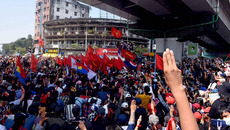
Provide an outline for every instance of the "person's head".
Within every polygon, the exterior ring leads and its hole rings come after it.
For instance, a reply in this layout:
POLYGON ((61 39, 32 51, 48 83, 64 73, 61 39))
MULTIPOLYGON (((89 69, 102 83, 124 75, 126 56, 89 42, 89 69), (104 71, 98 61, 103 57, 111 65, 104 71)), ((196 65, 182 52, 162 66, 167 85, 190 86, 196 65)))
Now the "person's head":
POLYGON ((150 89, 149 86, 145 86, 144 88, 144 92, 145 94, 149 94, 150 89))
POLYGON ((22 126, 24 125, 27 117, 25 113, 19 112, 15 114, 14 119, 14 124, 12 128, 12 130, 17 130, 22 126))
POLYGON ((32 115, 37 115, 39 110, 38 106, 34 105, 30 105, 28 109, 28 113, 30 113, 32 115))
POLYGON ((202 117, 201 113, 197 112, 195 112, 194 115, 195 118, 198 123, 200 122, 202 117))
POLYGON ((20 106, 16 105, 11 105, 10 110, 12 114, 15 114, 20 111, 20 106))
POLYGON ((121 114, 119 115, 117 120, 119 125, 122 126, 126 125, 128 121, 128 117, 124 114, 121 114))
POLYGON ((98 122, 103 121, 105 114, 105 109, 101 107, 97 110, 97 115, 94 121, 98 122))
POLYGON ((223 105, 218 107, 220 108, 218 110, 220 114, 220 116, 223 120, 230 119, 230 106, 227 104, 223 105))
POLYGON ((76 117, 77 118, 80 114, 80 107, 77 105, 72 108, 72 112, 75 118, 76 117))
POLYGON ((159 117, 155 115, 151 114, 149 117, 149 124, 151 127, 159 124, 159 117))
POLYGON ((136 100, 136 105, 139 106, 142 104, 142 100, 139 98, 134 99, 136 100))

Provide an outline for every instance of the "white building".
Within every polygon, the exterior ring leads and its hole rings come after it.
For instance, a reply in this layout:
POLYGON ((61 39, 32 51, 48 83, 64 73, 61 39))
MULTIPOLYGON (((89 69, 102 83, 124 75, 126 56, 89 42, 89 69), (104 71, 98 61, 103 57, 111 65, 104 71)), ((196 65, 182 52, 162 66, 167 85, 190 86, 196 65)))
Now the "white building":
POLYGON ((90 7, 82 4, 80 3, 76 0, 53 0, 53 3, 52 1, 50 8, 51 6, 51 20, 61 19, 72 18, 88 18, 89 16, 89 11, 90 7))
POLYGON ((36 3, 35 22, 34 42, 34 46, 35 48, 39 48, 38 41, 39 43, 39 38, 43 39, 44 41, 44 22, 52 20, 62 19, 81 18, 87 18, 89 17, 89 13, 90 7, 86 5, 79 3, 78 0, 37 0, 36 3))

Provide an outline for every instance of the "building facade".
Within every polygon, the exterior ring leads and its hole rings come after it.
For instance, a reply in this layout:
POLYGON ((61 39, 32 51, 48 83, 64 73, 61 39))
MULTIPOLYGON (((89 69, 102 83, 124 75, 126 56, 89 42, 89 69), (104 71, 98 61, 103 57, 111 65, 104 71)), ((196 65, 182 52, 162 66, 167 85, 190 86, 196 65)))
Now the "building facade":
POLYGON ((82 4, 80 3, 76 0, 37 0, 36 3, 35 22, 34 42, 34 47, 39 47, 39 45, 38 44, 40 36, 43 40, 44 38, 44 25, 43 27, 44 22, 52 20, 61 19, 81 18, 87 18, 89 17, 89 13, 90 7, 82 4))
POLYGON ((112 19, 90 18, 77 18, 75 19, 67 19, 48 21, 44 23, 44 25, 45 31, 44 29, 45 53, 50 51, 48 50, 55 50, 58 54, 62 54, 67 55, 84 53, 87 48, 88 45, 95 46, 99 48, 116 48, 118 42, 129 42, 135 45, 140 45, 146 48, 149 44, 149 39, 139 36, 127 32, 127 21, 116 20, 112 19), (121 39, 116 38, 113 36, 111 36, 111 27, 113 27, 117 29, 122 32, 123 35, 121 39))

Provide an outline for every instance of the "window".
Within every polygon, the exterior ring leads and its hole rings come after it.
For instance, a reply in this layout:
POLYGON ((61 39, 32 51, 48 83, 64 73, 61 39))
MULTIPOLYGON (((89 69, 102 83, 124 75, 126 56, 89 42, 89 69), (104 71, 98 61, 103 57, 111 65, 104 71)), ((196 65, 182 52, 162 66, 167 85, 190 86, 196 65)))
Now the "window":
POLYGON ((75 9, 77 9, 77 5, 75 5, 75 9))
POLYGON ((82 11, 84 11, 84 7, 82 7, 82 11))
POLYGON ((70 3, 66 2, 66 6, 70 5, 68 4, 70 3))
POLYGON ((44 9, 44 13, 46 10, 46 6, 44 9))
POLYGON ((56 16, 56 19, 59 19, 59 16, 56 16))
POLYGON ((74 16, 77 16, 77 12, 74 12, 74 16))
POLYGON ((61 11, 60 10, 60 8, 57 8, 57 12, 61 11))
POLYGON ((60 1, 61 0, 57 0, 58 4, 60 1))
POLYGON ((46 19, 46 15, 44 15, 44 19, 46 19))
POLYGON ((47 15, 47 20, 49 20, 49 15, 47 15))
POLYGON ((68 14, 68 12, 70 11, 66 10, 65 13, 68 14))
POLYGON ((82 17, 84 17, 84 14, 82 14, 82 17))

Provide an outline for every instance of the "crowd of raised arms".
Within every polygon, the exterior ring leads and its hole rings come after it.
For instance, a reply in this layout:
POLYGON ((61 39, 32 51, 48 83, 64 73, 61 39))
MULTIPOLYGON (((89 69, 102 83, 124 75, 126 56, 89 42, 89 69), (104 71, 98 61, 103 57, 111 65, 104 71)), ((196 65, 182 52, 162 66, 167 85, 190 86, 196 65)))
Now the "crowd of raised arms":
POLYGON ((17 57, 12 57, 8 56, 0 59, 0 71, 1 75, 0 86, 0 130, 72 130, 76 129, 85 130, 159 130, 163 129, 168 130, 172 130, 189 129, 193 130, 202 129, 208 130, 217 129, 230 129, 230 83, 229 85, 230 67, 228 62, 223 62, 222 58, 210 59, 191 59, 187 58, 176 62, 173 51, 166 49, 163 55, 163 62, 164 70, 157 70, 155 73, 153 67, 146 59, 136 58, 138 62, 137 68, 131 68, 118 70, 113 67, 108 70, 108 75, 98 71, 96 76, 90 80, 83 74, 77 73, 75 69, 63 67, 57 64, 55 58, 40 58, 35 72, 31 72, 30 67, 30 57, 21 58, 21 64, 25 72, 27 78, 24 85, 20 82, 19 78, 15 76, 15 71, 21 72, 15 69, 17 57))

